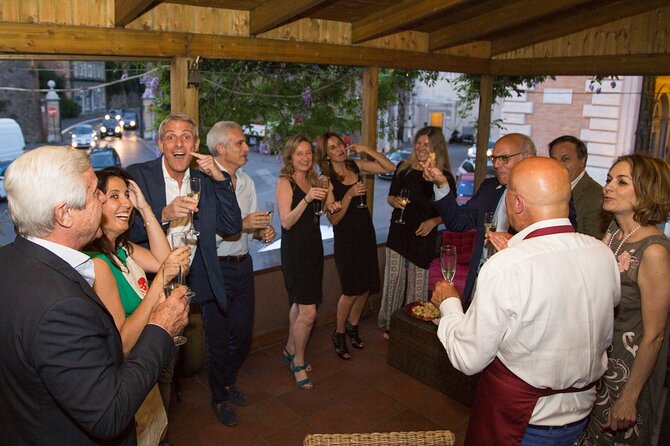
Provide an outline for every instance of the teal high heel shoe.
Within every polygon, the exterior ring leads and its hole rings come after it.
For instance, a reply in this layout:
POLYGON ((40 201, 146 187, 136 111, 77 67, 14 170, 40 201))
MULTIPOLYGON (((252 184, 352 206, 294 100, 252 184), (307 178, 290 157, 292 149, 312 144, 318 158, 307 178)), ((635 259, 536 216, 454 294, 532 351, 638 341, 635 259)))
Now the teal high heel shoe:
MULTIPOLYGON (((310 380, 311 379, 307 378, 296 382, 296 384, 299 388, 307 390, 313 390, 313 385, 310 380)), ((304 364, 300 366, 292 364, 290 368, 295 380, 296 378, 295 374, 302 371, 306 371, 308 365, 304 364)))
MULTIPOLYGON (((284 347, 283 352, 283 364, 285 365, 291 370, 293 359, 295 355, 288 352, 286 348, 287 347, 284 347)), ((306 363, 305 366, 306 366, 305 371, 307 372, 311 372, 312 368, 311 364, 306 363)))

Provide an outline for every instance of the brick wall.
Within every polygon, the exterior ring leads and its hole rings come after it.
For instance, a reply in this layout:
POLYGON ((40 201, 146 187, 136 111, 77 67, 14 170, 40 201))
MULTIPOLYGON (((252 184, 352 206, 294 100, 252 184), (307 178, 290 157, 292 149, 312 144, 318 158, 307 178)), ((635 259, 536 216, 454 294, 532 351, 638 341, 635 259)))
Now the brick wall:
MULTIPOLYGON (((45 140, 40 109, 40 96, 38 92, 19 92, 0 90, 0 117, 15 119, 21 127, 27 144, 34 143, 45 140)), ((0 86, 21 88, 37 90, 39 86, 37 73, 34 69, 33 61, 21 61, 7 60, 0 62, 0 86)))

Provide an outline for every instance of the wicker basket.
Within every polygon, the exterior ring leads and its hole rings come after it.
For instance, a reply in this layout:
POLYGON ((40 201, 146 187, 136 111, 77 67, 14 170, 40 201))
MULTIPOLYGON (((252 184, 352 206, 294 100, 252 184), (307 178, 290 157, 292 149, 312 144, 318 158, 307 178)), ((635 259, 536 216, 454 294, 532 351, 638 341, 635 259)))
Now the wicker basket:
POLYGON ((304 438, 303 446, 453 446, 455 439, 454 434, 447 430, 440 430, 436 431, 402 432, 340 434, 309 434, 304 438))

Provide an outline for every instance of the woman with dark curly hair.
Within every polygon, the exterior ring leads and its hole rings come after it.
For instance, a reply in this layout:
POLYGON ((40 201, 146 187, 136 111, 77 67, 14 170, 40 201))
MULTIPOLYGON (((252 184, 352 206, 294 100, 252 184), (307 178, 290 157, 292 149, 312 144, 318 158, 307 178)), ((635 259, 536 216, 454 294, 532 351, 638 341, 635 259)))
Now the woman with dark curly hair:
POLYGON ((618 262, 621 278, 621 302, 615 310, 613 340, 608 356, 608 368, 597 387, 597 396, 584 443, 590 445, 649 445, 659 408, 667 361, 667 323, 670 312, 670 240, 655 226, 668 220, 670 212, 670 165, 665 161, 635 154, 618 158, 608 173, 604 194, 603 210, 613 214, 614 219, 603 240, 611 249, 618 262))

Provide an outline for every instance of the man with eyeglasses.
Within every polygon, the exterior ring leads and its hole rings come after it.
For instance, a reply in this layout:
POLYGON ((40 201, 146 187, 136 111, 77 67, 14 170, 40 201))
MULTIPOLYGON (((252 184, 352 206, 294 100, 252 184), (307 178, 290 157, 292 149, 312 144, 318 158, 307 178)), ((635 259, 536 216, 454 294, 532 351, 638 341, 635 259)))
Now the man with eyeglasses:
POLYGON ((484 180, 477 192, 465 205, 459 207, 454 196, 450 194, 450 190, 446 177, 437 169, 426 165, 424 169, 424 178, 434 183, 435 201, 434 205, 440 214, 447 231, 460 232, 476 229, 477 233, 463 295, 463 300, 467 305, 470 301, 479 268, 487 254, 484 248, 485 242, 484 215, 490 212, 494 213, 494 221, 497 232, 508 232, 509 226, 504 198, 510 172, 522 159, 536 155, 536 148, 533 142, 528 136, 517 133, 513 133, 501 137, 494 145, 491 158, 496 177, 484 180))

